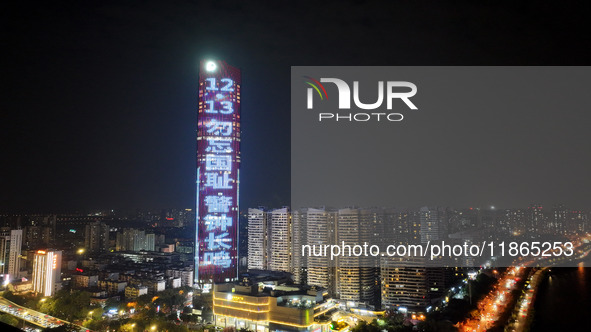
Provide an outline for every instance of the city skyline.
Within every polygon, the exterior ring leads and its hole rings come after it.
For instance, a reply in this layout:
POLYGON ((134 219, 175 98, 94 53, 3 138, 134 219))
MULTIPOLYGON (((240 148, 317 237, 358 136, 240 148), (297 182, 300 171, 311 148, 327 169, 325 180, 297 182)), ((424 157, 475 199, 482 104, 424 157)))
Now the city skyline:
POLYGON ((579 33, 587 27, 587 11, 557 3, 527 2, 502 6, 485 3, 342 0, 321 2, 167 1, 148 0, 136 2, 7 3, 1 12, 3 51, 0 141, 0 327, 25 331, 262 332, 558 331, 580 329, 591 306, 591 134, 588 107, 590 40, 579 33))

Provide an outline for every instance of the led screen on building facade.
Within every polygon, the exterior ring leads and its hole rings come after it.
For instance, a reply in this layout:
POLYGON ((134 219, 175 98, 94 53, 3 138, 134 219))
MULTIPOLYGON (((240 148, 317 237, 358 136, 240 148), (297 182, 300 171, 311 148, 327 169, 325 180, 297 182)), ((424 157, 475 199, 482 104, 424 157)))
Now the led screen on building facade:
POLYGON ((240 102, 241 74, 239 69, 229 66, 223 61, 202 61, 200 67, 197 136, 197 163, 196 264, 195 280, 199 283, 222 282, 237 279, 238 246, 239 188, 240 145, 240 102))

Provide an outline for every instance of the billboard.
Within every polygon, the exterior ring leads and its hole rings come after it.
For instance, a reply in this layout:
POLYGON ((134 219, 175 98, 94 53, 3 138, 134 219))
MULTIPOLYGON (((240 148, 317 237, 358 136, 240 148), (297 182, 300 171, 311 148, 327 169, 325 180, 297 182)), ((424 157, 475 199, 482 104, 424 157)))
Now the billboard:
POLYGON ((233 281, 237 278, 238 256, 239 185, 240 147, 240 102, 241 74, 239 69, 230 66, 223 61, 202 61, 200 65, 197 128, 197 194, 195 270, 195 281, 200 284, 215 282, 233 281))

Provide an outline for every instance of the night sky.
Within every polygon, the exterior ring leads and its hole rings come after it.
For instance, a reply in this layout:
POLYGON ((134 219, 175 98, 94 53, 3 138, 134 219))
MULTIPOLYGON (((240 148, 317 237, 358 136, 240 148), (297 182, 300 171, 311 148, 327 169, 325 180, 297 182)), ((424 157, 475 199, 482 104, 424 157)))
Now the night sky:
MULTIPOLYGON (((132 5, 118 1, 76 1, 1 4, 2 42, 0 144, 0 211, 59 211, 83 209, 193 208, 195 193, 195 137, 198 65, 200 59, 216 58, 242 69, 242 129, 241 207, 261 205, 273 207, 290 204, 290 65, 589 65, 590 37, 582 35, 588 12, 577 8, 566 9, 558 2, 525 1, 522 5, 495 6, 467 1, 421 3, 405 1, 375 2, 354 1, 272 2, 261 6, 248 1, 139 1, 132 5)), ((578 182, 589 189, 589 173, 561 174, 565 181, 578 182)), ((490 192, 492 202, 504 192, 490 192)), ((555 164, 543 163, 550 175, 555 164)), ((536 197, 521 197, 518 203, 528 202, 536 197)))

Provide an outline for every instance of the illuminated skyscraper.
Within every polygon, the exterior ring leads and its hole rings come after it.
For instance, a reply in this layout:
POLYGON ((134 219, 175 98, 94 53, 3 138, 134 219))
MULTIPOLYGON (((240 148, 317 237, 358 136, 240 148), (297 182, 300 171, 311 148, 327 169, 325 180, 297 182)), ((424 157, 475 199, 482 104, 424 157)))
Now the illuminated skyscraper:
POLYGON ((18 277, 20 269, 20 262, 21 258, 20 258, 22 246, 22 238, 23 234, 22 230, 11 230, 10 237, 10 247, 9 264, 9 268, 8 273, 14 277, 18 277))
POLYGON ((302 245, 304 245, 307 240, 307 215, 304 211, 292 211, 292 230, 291 235, 292 239, 291 243, 292 261, 292 269, 293 279, 296 284, 307 284, 307 270, 306 257, 301 255, 302 245))
POLYGON ((149 251, 154 251, 155 247, 155 234, 148 234, 143 230, 128 228, 126 228, 122 231, 117 233, 116 238, 116 245, 115 249, 118 251, 140 251, 144 250, 149 251))
POLYGON ((109 246, 109 229, 108 225, 99 221, 98 221, 87 224, 85 227, 85 248, 90 252, 94 252, 107 251, 109 246))
POLYGON ((233 281, 237 279, 238 256, 239 184, 240 150, 240 105, 241 73, 239 69, 230 66, 223 61, 202 61, 200 66, 199 83, 199 94, 197 124, 197 195, 195 269, 195 282, 204 285, 209 285, 213 282, 233 281))
POLYGON ((426 207, 422 207, 420 210, 420 229, 421 243, 426 243, 429 241, 435 241, 441 239, 444 230, 443 224, 445 220, 444 211, 438 207, 434 208, 426 207))
POLYGON ((425 257, 410 257, 380 257, 382 292, 381 301, 384 309, 397 309, 404 312, 407 311, 414 313, 424 313, 429 303, 428 290, 428 281, 426 263, 425 257))
POLYGON ((536 233, 540 233, 546 226, 546 218, 544 214, 543 206, 538 203, 534 203, 529 206, 527 210, 527 222, 528 232, 536 233))
POLYGON ((61 284, 61 273, 62 251, 50 250, 39 250, 34 254, 33 271, 33 291, 44 296, 53 296, 61 284))
MULTIPOLYGON (((319 246, 332 245, 337 243, 335 226, 337 218, 337 213, 328 211, 324 209, 307 208, 301 212, 303 221, 306 223, 306 239, 302 241, 302 244, 319 246)), ((335 296, 335 270, 328 256, 324 255, 318 256, 312 255, 308 257, 302 257, 307 260, 301 263, 307 267, 307 284, 326 288, 331 296, 335 296)), ((296 256, 301 256, 301 246, 297 250, 296 256)))
POLYGON ((269 217, 271 224, 270 239, 271 237, 271 254, 269 260, 269 269, 275 271, 280 271, 291 272, 292 266, 292 254, 291 250, 292 236, 292 219, 290 210, 287 206, 279 209, 275 209, 269 212, 269 217))
MULTIPOLYGON (((368 257, 358 256, 346 257, 342 256, 337 258, 338 265, 336 281, 336 291, 341 300, 354 303, 356 305, 359 303, 374 304, 375 281, 375 276, 376 272, 372 260, 368 257)), ((370 242, 374 226, 372 222, 373 214, 368 210, 364 210, 353 208, 338 209, 338 218, 336 222, 337 242, 352 246, 366 242, 370 242)))
POLYGON ((268 219, 268 213, 262 208, 254 209, 256 208, 249 208, 248 213, 248 270, 253 269, 264 270, 268 269, 269 250, 270 252, 269 243, 269 236, 268 232, 269 228, 268 219))
POLYGON ((4 280, 11 280, 19 276, 20 266, 23 230, 11 230, 0 232, 0 275, 4 275, 4 280))

